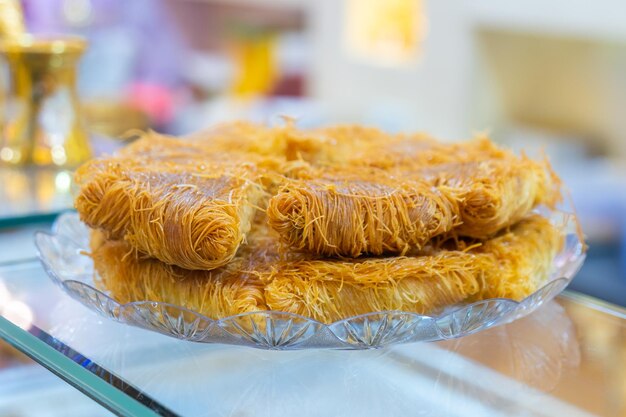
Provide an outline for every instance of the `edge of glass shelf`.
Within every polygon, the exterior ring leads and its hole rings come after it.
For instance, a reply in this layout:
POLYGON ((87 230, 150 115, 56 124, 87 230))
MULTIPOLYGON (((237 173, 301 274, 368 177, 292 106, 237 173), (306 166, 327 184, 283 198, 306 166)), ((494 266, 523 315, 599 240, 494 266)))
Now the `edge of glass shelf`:
POLYGON ((574 301, 587 307, 594 310, 623 319, 626 319, 626 308, 603 300, 592 296, 575 291, 567 289, 560 294, 559 297, 574 301))
POLYGON ((22 329, 0 315, 0 339, 5 341, 66 382, 110 411, 118 415, 129 416, 178 416, 174 412, 168 409, 127 382, 108 371, 36 326, 32 325, 28 330, 22 329))
POLYGON ((37 212, 18 214, 11 216, 0 217, 0 230, 38 223, 52 222, 56 218, 62 213, 71 209, 69 208, 62 208, 48 212, 37 212))

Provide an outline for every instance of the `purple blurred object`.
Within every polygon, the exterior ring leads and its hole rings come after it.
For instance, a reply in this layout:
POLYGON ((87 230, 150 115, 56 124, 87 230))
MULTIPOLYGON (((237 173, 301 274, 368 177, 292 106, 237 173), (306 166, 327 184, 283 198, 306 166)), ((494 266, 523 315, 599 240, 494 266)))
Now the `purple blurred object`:
POLYGON ((181 68, 186 50, 181 37, 169 19, 162 1, 158 0, 23 0, 27 27, 31 32, 39 34, 62 33, 71 33, 84 36, 89 40, 90 46, 82 61, 79 89, 83 95, 96 97, 122 94, 131 82, 140 81, 172 88, 181 84, 181 68))

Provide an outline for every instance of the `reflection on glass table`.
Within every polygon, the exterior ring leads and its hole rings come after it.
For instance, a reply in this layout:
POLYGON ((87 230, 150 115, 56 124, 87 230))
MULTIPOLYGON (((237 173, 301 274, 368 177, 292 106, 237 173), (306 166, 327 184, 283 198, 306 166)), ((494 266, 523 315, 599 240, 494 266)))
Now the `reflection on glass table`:
MULTIPOLYGON (((35 222, 50 221, 57 217, 59 213, 73 207, 72 189, 73 185, 73 173, 67 169, 56 167, 21 166, 17 167, 8 166, 0 161, 0 214, 0 228, 31 224, 35 222)), ((90 145, 96 155, 113 152, 121 146, 122 142, 105 136, 97 136, 93 135, 90 145)))
POLYGON ((54 286, 37 262, 25 262, 0 269, 1 307, 0 336, 22 350, 69 383, 116 413, 206 416, 355 416, 515 416, 624 416, 626 411, 626 314, 572 294, 566 294, 523 319, 463 338, 436 343, 408 344, 385 349, 362 351, 318 350, 284 352, 186 342, 128 326, 97 316, 54 286))
POLYGON ((59 212, 71 208, 73 204, 71 195, 72 173, 66 170, 50 168, 30 167, 13 168, 0 166, 0 202, 0 227, 12 226, 29 223, 35 221, 48 221, 57 216, 59 212))

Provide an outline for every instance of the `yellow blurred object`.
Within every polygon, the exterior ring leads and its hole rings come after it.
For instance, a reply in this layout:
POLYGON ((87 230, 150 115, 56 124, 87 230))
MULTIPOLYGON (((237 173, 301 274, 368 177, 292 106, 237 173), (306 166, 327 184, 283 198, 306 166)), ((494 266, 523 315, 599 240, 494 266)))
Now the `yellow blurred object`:
POLYGON ((12 165, 30 164, 69 167, 78 165, 91 157, 87 134, 81 121, 76 90, 76 65, 87 44, 82 38, 72 37, 43 39, 26 35, 19 38, 0 40, 0 54, 5 58, 9 72, 9 84, 0 101, 0 163, 12 165))
POLYGON ((277 46, 277 40, 276 35, 270 32, 260 31, 252 35, 238 37, 232 46, 232 51, 236 65, 236 74, 232 89, 233 94, 240 97, 245 97, 266 94, 270 92, 273 87, 278 75, 277 60, 276 52, 277 46))
POLYGON ((381 65, 396 65, 413 61, 417 56, 426 31, 426 19, 422 0, 348 0, 346 4, 345 17, 345 39, 349 51, 358 56, 381 65))
POLYGON ((148 130, 150 127, 150 121, 148 115, 140 109, 123 102, 103 99, 82 102, 81 109, 90 132, 94 132, 114 138, 119 139, 129 139, 124 135, 129 131, 137 129, 142 130, 148 130))
POLYGON ((26 33, 21 5, 19 0, 0 0, 0 38, 11 39, 17 39, 21 37, 26 33))

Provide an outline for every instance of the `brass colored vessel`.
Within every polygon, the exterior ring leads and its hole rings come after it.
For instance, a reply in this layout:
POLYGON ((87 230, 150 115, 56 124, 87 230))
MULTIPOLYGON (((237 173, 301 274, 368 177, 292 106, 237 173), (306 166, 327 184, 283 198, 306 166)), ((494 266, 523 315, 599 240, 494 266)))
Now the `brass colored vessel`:
POLYGON ((91 154, 87 133, 82 123, 76 89, 76 65, 86 46, 86 42, 80 37, 41 38, 25 35, 20 37, 0 40, 0 57, 4 58, 7 68, 5 82, 0 84, 0 163, 11 165, 33 164, 37 165, 70 167, 75 166, 90 158, 91 154))

